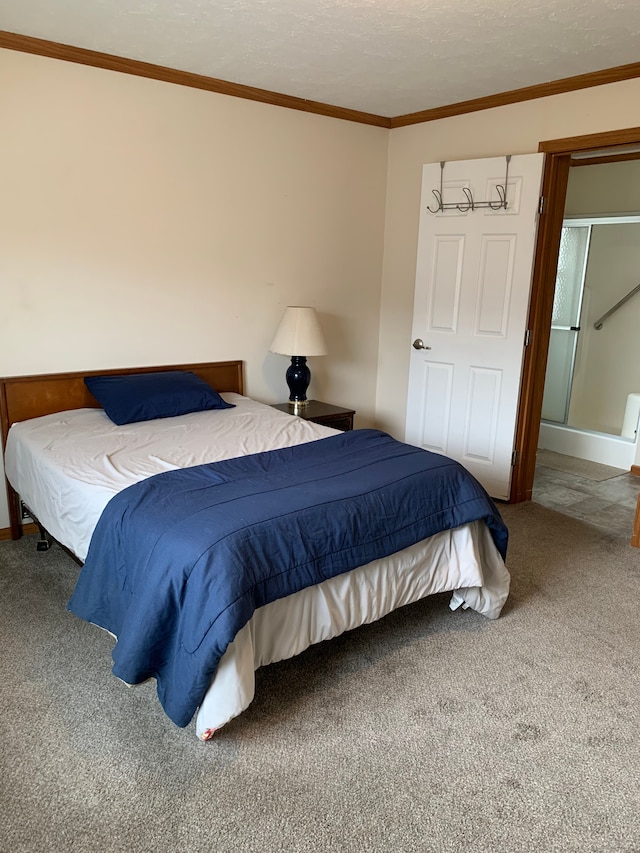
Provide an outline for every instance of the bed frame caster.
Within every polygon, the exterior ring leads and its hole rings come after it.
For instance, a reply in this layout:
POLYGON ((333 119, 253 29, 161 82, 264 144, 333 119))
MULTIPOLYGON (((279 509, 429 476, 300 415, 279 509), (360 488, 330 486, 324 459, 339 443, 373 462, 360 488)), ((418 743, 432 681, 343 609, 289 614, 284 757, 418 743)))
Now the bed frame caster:
POLYGON ((36 544, 36 550, 41 552, 49 550, 52 544, 52 539, 45 529, 36 521, 39 531, 39 538, 36 544))
POLYGON ((35 523, 38 528, 39 534, 39 538, 36 544, 36 550, 44 552, 49 550, 53 542, 52 538, 31 511, 24 501, 20 500, 19 506, 20 510, 20 517, 22 522, 31 521, 35 523))

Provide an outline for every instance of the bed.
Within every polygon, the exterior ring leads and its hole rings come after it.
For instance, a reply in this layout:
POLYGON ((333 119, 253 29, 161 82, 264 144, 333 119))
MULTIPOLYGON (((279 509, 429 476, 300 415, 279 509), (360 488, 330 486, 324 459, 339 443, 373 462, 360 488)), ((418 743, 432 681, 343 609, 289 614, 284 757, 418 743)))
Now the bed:
POLYGON ((114 674, 131 684, 154 676, 164 711, 181 727, 195 721, 196 736, 205 740, 248 707, 255 693, 255 671, 434 593, 451 592, 450 609, 472 608, 490 619, 498 618, 509 591, 509 574, 504 563, 508 535, 495 505, 473 478, 452 460, 399 443, 377 430, 339 431, 298 418, 244 396, 242 361, 18 377, 0 380, 0 401, 12 538, 21 536, 21 501, 44 531, 68 550, 82 566, 70 610, 114 635, 114 674), (217 391, 221 407, 115 424, 86 385, 94 379, 160 378, 169 372, 187 374, 217 391), (231 589, 217 587, 223 559, 254 575, 231 589), (437 499, 447 498, 449 520, 440 521, 442 509, 412 510, 437 499), (458 480, 466 491, 464 501, 453 497, 458 480), (186 509, 186 494, 201 502, 186 509), (140 663, 140 644, 147 658, 140 663))

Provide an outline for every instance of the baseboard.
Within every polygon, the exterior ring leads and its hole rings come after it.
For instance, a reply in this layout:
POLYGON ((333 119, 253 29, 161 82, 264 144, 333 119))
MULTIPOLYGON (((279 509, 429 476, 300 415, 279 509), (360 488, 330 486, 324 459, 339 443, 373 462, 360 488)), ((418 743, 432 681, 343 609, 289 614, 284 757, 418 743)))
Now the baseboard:
MULTIPOLYGON (((38 533, 38 526, 34 523, 29 523, 22 526, 22 535, 28 535, 38 533)), ((2 528, 0 531, 0 541, 11 540, 11 528, 2 528)))

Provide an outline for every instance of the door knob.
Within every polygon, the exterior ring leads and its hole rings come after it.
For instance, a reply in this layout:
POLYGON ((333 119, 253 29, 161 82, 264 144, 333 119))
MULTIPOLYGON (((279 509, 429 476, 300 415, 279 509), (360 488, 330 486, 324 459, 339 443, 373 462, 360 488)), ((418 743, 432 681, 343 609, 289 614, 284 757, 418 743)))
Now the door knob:
POLYGON ((424 344, 422 340, 423 339, 417 338, 413 343, 412 345, 414 349, 419 350, 423 349, 425 350, 429 350, 432 348, 431 347, 424 344))

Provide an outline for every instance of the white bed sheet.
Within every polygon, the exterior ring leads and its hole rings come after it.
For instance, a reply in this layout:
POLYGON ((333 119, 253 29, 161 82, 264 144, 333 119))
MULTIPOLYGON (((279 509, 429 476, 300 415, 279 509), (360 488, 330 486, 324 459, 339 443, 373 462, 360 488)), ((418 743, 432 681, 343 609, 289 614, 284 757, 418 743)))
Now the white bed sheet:
MULTIPOLYGON (((236 407, 116 427, 101 409, 82 409, 49 415, 11 426, 5 453, 5 471, 10 483, 49 533, 84 561, 92 533, 100 514, 112 496, 122 489, 155 473, 311 441, 335 434, 335 430, 303 420, 232 392, 221 395, 236 407)), ((437 592, 452 591, 451 608, 469 607, 490 618, 497 618, 508 595, 510 577, 484 523, 477 522, 435 535, 405 550, 260 608, 227 649, 196 717, 196 734, 205 739, 248 707, 253 697, 256 668, 298 654, 310 645, 335 636, 354 627, 377 620, 398 607, 437 592)))
POLYGON ((157 473, 303 443, 336 434, 336 430, 304 420, 235 393, 223 393, 222 397, 236 408, 199 412, 175 417, 116 426, 101 409, 86 408, 48 415, 13 425, 9 432, 5 454, 5 471, 9 482, 49 533, 84 562, 92 534, 101 512, 112 497, 122 489, 157 473))

